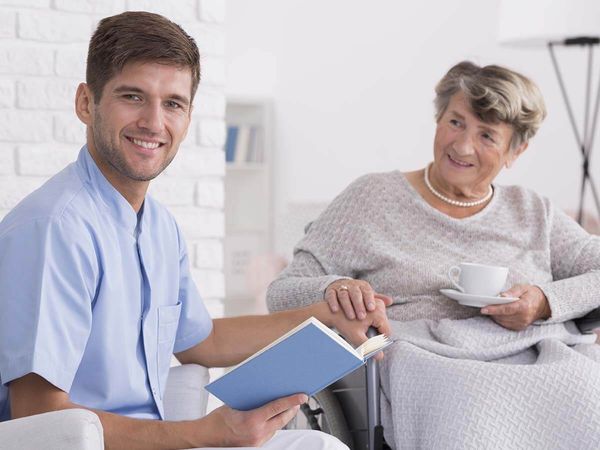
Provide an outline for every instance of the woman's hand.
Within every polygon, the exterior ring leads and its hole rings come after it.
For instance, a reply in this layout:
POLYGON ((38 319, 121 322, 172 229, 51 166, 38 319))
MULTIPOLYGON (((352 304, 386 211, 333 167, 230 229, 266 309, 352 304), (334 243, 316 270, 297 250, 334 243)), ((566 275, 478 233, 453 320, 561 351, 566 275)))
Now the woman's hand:
MULTIPOLYGON (((361 319, 349 319, 342 312, 330 313, 332 317, 330 324, 348 341, 354 346, 362 345, 367 339, 367 333, 370 327, 375 328, 378 333, 391 336, 391 330, 389 321, 386 312, 386 306, 383 300, 375 298, 374 302, 375 306, 373 310, 365 314, 365 318, 361 319)), ((374 358, 379 360, 383 357, 383 352, 379 352, 374 358)), ((319 306, 328 309, 328 306, 320 303, 319 306)))
POLYGON ((363 320, 367 315, 367 311, 371 312, 376 309, 375 299, 381 299, 385 306, 390 306, 393 302, 392 298, 383 294, 376 293, 368 282, 362 280, 348 279, 342 279, 334 282, 329 285, 325 292, 325 298, 332 313, 336 313, 341 308, 348 319, 352 320, 356 318, 363 320))
POLYGON ((506 328, 517 331, 523 330, 536 320, 549 318, 551 314, 551 310, 547 299, 544 293, 539 287, 531 285, 516 285, 500 295, 510 297, 518 297, 518 300, 508 304, 487 306, 481 309, 481 313, 490 316, 496 322, 506 328))

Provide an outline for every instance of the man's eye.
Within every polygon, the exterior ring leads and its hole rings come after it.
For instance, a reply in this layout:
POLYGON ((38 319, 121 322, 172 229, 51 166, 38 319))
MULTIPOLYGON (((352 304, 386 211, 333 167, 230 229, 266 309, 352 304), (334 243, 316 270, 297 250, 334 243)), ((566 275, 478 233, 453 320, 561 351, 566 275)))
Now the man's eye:
POLYGON ((124 97, 125 98, 129 100, 138 101, 142 100, 140 99, 142 98, 138 95, 134 94, 125 94, 124 97))
POLYGON ((178 103, 174 101, 167 101, 166 104, 169 108, 177 109, 181 108, 181 105, 178 103))

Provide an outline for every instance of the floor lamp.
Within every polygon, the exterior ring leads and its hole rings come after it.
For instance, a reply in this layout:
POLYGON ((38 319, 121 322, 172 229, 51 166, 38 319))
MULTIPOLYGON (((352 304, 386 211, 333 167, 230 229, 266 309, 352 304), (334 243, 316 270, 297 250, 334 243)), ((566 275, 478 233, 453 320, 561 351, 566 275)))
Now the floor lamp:
POLYGON ((590 114, 592 98, 592 80, 594 48, 600 44, 600 0, 502 0, 500 4, 499 21, 499 41, 504 44, 526 47, 539 46, 547 47, 566 107, 571 125, 582 160, 582 173, 577 221, 582 225, 586 191, 588 184, 599 218, 600 216, 600 197, 590 170, 590 162, 600 105, 600 81, 599 79, 592 114, 590 114), (587 51, 587 58, 584 121, 581 134, 576 123, 573 111, 555 51, 557 46, 572 47, 584 47, 587 51))

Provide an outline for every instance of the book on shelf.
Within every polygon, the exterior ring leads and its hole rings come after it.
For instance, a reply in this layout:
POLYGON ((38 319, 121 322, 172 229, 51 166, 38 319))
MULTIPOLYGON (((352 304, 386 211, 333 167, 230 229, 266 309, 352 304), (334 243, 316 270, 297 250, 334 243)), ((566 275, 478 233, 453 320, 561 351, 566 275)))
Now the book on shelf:
POLYGON ((228 126, 227 129, 226 143, 225 148, 226 158, 226 162, 233 162, 234 160, 236 147, 237 143, 238 127, 236 126, 228 126))
POLYGON ((232 124, 227 126, 227 135, 225 147, 226 151, 226 162, 241 165, 250 162, 262 162, 264 157, 264 151, 260 142, 260 127, 253 125, 238 125, 232 124))
POLYGON ((234 162, 238 164, 248 162, 248 153, 250 141, 251 126, 240 126, 238 132, 236 145, 235 149, 235 153, 234 162))
POLYGON ((336 333, 315 318, 311 317, 284 335, 233 368, 228 372, 207 385, 205 389, 232 408, 240 410, 250 410, 261 406, 275 399, 298 393, 313 395, 366 363, 368 359, 392 343, 386 335, 374 336, 355 349, 336 333))

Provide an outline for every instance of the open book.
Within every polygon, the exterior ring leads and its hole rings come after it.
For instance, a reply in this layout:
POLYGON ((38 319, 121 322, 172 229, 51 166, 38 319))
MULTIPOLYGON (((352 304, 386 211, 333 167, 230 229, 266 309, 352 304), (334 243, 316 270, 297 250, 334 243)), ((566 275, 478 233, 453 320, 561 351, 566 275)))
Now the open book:
POLYGON ((315 318, 311 317, 290 331, 206 386, 207 390, 232 408, 240 410, 254 409, 278 398, 298 393, 314 394, 361 366, 372 356, 393 342, 385 335, 374 336, 355 349, 342 338, 315 318))

